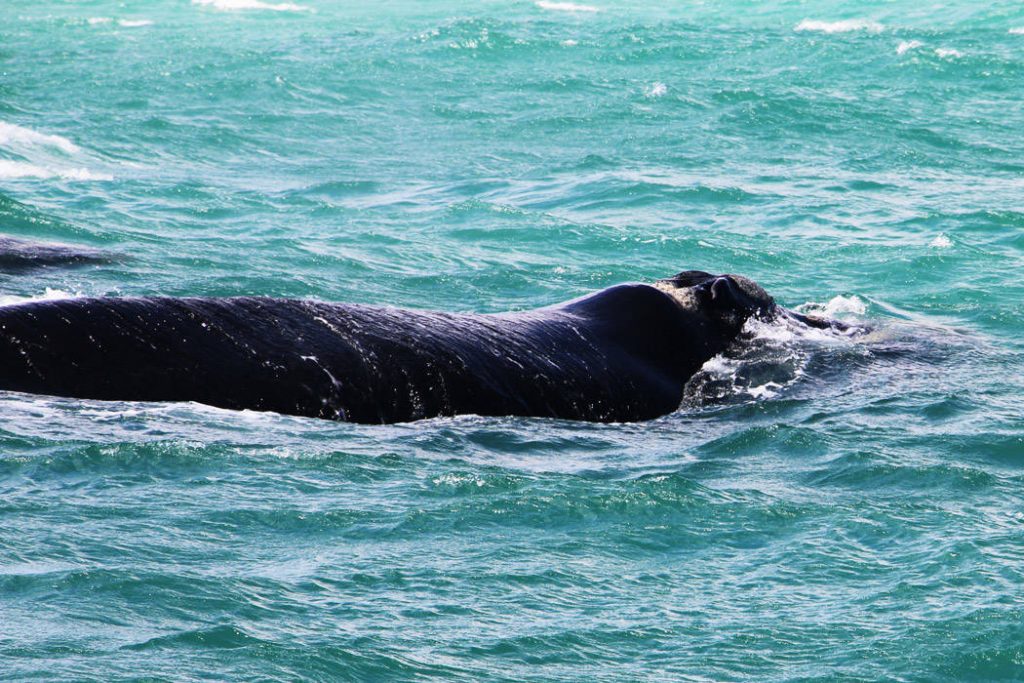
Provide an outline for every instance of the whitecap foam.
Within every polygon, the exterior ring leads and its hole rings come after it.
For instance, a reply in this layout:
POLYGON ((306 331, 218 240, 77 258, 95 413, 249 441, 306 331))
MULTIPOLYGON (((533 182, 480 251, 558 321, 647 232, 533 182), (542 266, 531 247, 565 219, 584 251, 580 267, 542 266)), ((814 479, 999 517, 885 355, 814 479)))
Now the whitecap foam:
POLYGON ((538 8, 552 11, 581 12, 595 13, 600 11, 597 7, 569 2, 559 2, 548 0, 540 0, 535 3, 538 8))
POLYGON ((933 248, 944 249, 952 247, 953 245, 952 241, 944 234, 940 234, 932 240, 928 245, 933 248))
POLYGON ((1009 34, 1018 35, 1024 35, 1024 27, 1017 27, 1009 29, 1009 34))
POLYGON ((91 17, 86 20, 89 25, 97 25, 109 23, 113 20, 109 17, 91 17))
POLYGON ((148 26, 154 23, 152 20, 142 19, 137 20, 119 20, 118 22, 119 26, 127 28, 132 28, 148 26))
POLYGON ((45 301, 79 298, 83 296, 81 292, 73 293, 57 289, 46 288, 43 294, 32 296, 0 295, 0 306, 8 306, 45 301))
POLYGON ((813 302, 806 303, 796 307, 796 311, 800 313, 823 316, 832 318, 845 315, 863 316, 867 309, 866 303, 859 297, 855 295, 849 296, 837 295, 824 304, 813 302))
POLYGON ((93 172, 86 168, 79 167, 65 168, 41 166, 33 163, 0 159, 0 179, 37 178, 43 179, 50 178, 59 178, 67 180, 83 180, 108 181, 113 179, 113 175, 93 172))
POLYGON ((898 55, 902 55, 909 51, 922 47, 923 43, 917 40, 912 40, 908 41, 903 41, 898 44, 896 51, 898 55))
POLYGON ((82 164, 91 162, 83 150, 65 137, 40 132, 27 127, 0 121, 0 179, 35 178, 59 178, 67 180, 112 180, 111 174, 95 172, 82 164))
POLYGON ((882 31, 884 27, 879 23, 874 21, 863 19, 848 19, 831 22, 816 20, 804 19, 794 27, 794 31, 803 31, 822 32, 830 34, 857 31, 866 31, 872 33, 877 33, 882 31))
POLYGON ((436 486, 457 487, 472 485, 480 488, 486 485, 486 481, 477 475, 461 473, 445 473, 432 479, 432 483, 436 486))
POLYGON ((43 133, 15 124, 0 122, 0 147, 47 147, 57 149, 69 155, 79 152, 79 148, 69 140, 61 136, 43 133))
POLYGON ((268 3, 261 0, 192 0, 192 4, 211 6, 216 9, 229 11, 238 10, 301 11, 309 11, 308 7, 289 2, 279 3, 268 3))
POLYGON ((569 39, 562 41, 561 45, 567 47, 572 47, 578 45, 578 41, 572 39, 569 39))
POLYGON ((934 51, 936 55, 941 58, 948 58, 953 59, 962 57, 963 55, 960 51, 950 48, 938 48, 934 51))
POLYGON ((663 96, 667 91, 667 87, 664 83, 658 82, 653 82, 645 91, 645 96, 649 98, 657 98, 663 96))

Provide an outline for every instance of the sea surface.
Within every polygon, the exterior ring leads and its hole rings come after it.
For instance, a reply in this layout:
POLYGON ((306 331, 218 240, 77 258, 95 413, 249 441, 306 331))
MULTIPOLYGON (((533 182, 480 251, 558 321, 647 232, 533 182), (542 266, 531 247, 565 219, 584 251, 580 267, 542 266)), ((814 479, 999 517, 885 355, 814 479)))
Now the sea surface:
POLYGON ((0 393, 0 680, 913 681, 1024 680, 1024 4, 1018 2, 685 2, 210 0, 6 0, 0 4, 0 235, 87 245, 117 255, 111 264, 0 273, 0 303, 86 295, 269 295, 461 311, 519 310, 549 305, 620 282, 648 281, 690 268, 755 278, 784 305, 870 325, 861 337, 751 324, 748 343, 707 364, 678 412, 648 423, 601 425, 543 419, 462 417, 388 426, 364 426, 186 404, 111 403, 0 393))

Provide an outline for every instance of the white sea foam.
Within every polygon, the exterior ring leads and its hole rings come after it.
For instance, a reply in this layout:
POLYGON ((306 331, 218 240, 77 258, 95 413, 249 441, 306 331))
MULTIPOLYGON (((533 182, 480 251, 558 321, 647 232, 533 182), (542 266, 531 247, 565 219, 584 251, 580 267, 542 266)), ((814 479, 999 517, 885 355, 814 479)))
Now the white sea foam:
POLYGON ((77 153, 80 149, 69 140, 58 135, 52 135, 38 132, 29 128, 3 122, 0 122, 0 147, 6 148, 17 147, 36 147, 43 146, 57 149, 69 155, 77 153))
POLYGON ((284 11, 306 11, 310 8, 290 2, 278 3, 268 3, 261 0, 192 0, 192 4, 210 6, 220 10, 248 10, 252 9, 259 10, 284 11))
POLYGON ((884 27, 879 23, 874 21, 862 19, 848 19, 831 22, 816 20, 804 19, 794 27, 794 31, 807 31, 822 32, 830 34, 857 31, 867 31, 873 33, 877 33, 882 31, 884 27))
POLYGON ((572 39, 569 39, 562 41, 561 45, 567 47, 572 47, 578 45, 578 41, 572 39))
POLYGON ((547 0, 540 0, 535 3, 538 8, 553 11, 580 12, 586 12, 593 13, 601 11, 597 7, 569 2, 558 2, 547 0))
POLYGON ((912 40, 908 41, 904 41, 900 42, 896 50, 898 55, 902 55, 909 51, 922 47, 923 43, 917 40, 912 40))
POLYGON ((772 330, 763 323, 749 324, 743 329, 748 338, 744 343, 711 358, 687 383, 684 393, 684 403, 701 403, 707 400, 737 399, 742 400, 770 398, 798 380, 803 374, 808 354, 801 349, 793 332, 781 334, 779 330, 772 330))
POLYGON ((89 25, 96 25, 109 23, 113 20, 109 17, 91 17, 86 20, 89 25))
POLYGON ((478 487, 482 487, 486 485, 486 481, 482 478, 476 475, 457 473, 447 473, 432 479, 432 483, 436 486, 459 487, 470 485, 478 487))
POLYGON ((7 153, 0 156, 0 179, 33 178, 60 178, 68 180, 109 180, 113 177, 107 173, 98 173, 83 166, 83 162, 88 163, 88 158, 78 146, 63 136, 42 133, 26 127, 0 121, 0 152, 7 153))
POLYGON ((770 398, 778 394, 786 385, 770 381, 768 381, 761 385, 749 387, 747 389, 747 393, 756 399, 765 398, 770 398))
MULTIPOLYGON (((684 405, 700 405, 707 401, 760 399, 774 397, 801 379, 812 359, 819 354, 851 351, 861 343, 860 328, 852 328, 848 331, 811 327, 795 319, 782 316, 770 321, 748 319, 743 330, 744 340, 706 362, 687 384, 684 395, 684 405)), ((861 300, 856 297, 837 296, 826 304, 806 304, 797 309, 812 309, 816 314, 834 317, 839 312, 862 314, 866 308, 861 300)))
POLYGON ((832 318, 843 315, 863 316, 867 309, 866 303, 856 295, 849 296, 837 295, 824 304, 811 302, 796 307, 797 312, 823 316, 832 318))
POLYGON ((934 248, 943 249, 949 248, 953 246, 952 242, 947 236, 943 234, 939 234, 930 242, 929 246, 934 248))
POLYGON ((129 28, 142 27, 151 25, 154 23, 152 20, 142 19, 137 20, 119 20, 118 23, 121 27, 129 28))
POLYGON ((46 288, 43 294, 39 295, 31 296, 0 295, 0 306, 6 306, 52 300, 78 298, 84 295, 79 292, 73 293, 57 289, 46 288))
POLYGON ((1024 27, 1017 27, 1009 29, 1009 33, 1015 35, 1024 35, 1024 27))
POLYGON ((958 58, 964 55, 956 49, 948 48, 938 48, 934 51, 936 55, 941 58, 958 58))
POLYGON ((59 178, 67 180, 93 180, 104 181, 113 179, 113 175, 94 172, 82 167, 48 167, 26 162, 0 159, 0 179, 35 178, 59 178))
POLYGON ((645 90, 645 96, 649 98, 657 98, 663 96, 667 91, 667 87, 664 83, 658 82, 654 82, 645 90))

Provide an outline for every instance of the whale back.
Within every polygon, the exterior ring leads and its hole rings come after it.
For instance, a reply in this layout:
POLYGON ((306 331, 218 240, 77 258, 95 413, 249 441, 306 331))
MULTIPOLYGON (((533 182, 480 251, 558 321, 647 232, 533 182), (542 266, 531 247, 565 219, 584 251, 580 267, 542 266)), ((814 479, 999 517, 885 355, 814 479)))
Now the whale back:
POLYGON ((361 422, 393 422, 456 414, 541 416, 602 421, 635 421, 667 414, 679 406, 687 379, 735 338, 741 325, 723 323, 727 292, 713 282, 706 292, 691 287, 697 305, 690 306, 658 287, 636 284, 616 286, 557 306, 518 313, 478 315, 268 298, 78 298, 0 307, 0 390, 106 400, 193 401, 231 409, 249 409, 361 422))
MULTIPOLYGON (((668 346, 666 340, 676 334, 663 326, 649 327, 653 336, 646 340, 607 317, 547 309, 514 314, 471 315, 263 298, 200 299, 160 298, 80 298, 0 307, 0 389, 101 400, 193 401, 231 409, 251 409, 360 422, 385 423, 464 413, 543 416, 606 421, 645 419, 674 410, 682 394, 681 372, 667 372, 651 352, 668 346)), ((646 317, 639 308, 632 308, 637 325, 646 317)))

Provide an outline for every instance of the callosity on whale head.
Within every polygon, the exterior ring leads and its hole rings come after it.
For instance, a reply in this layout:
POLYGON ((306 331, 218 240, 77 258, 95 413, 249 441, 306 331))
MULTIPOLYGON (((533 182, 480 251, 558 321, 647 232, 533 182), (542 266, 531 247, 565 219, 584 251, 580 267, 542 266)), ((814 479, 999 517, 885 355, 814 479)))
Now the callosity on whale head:
POLYGON ((683 271, 674 276, 656 281, 655 286, 673 296, 681 305, 690 310, 702 312, 718 325, 733 334, 737 333, 750 317, 768 318, 775 315, 778 308, 773 299, 764 289, 748 278, 732 274, 715 275, 701 271, 683 271))
POLYGON ((843 331, 849 330, 851 326, 839 321, 802 314, 777 305, 772 297, 758 284, 746 277, 730 274, 716 275, 701 271, 682 271, 674 276, 656 281, 655 286, 670 294, 686 308, 704 313, 723 328, 728 333, 738 333, 748 319, 752 317, 767 321, 783 318, 796 321, 810 327, 843 331))

